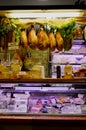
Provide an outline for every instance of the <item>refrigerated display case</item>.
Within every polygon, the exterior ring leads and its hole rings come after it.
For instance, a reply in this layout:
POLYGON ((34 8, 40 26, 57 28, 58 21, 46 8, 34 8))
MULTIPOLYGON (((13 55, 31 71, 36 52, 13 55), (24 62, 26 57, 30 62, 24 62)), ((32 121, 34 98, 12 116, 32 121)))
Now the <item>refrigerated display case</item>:
MULTIPOLYGON (((7 43, 9 43, 10 44, 2 45, 1 46, 1 52, 7 53, 8 52, 10 53, 10 57, 9 64, 8 63, 8 59, 4 61, 1 61, 1 64, 5 64, 5 68, 1 71, 0 78, 0 120, 7 120, 5 119, 12 120, 31 120, 29 121, 36 120, 59 120, 77 120, 81 121, 86 120, 86 87, 85 89, 86 83, 86 72, 84 76, 74 76, 70 78, 69 77, 63 78, 64 71, 62 71, 62 73, 61 78, 57 78, 52 74, 56 74, 56 70, 55 65, 57 65, 59 61, 55 62, 56 60, 57 59, 53 59, 59 57, 64 59, 64 61, 61 59, 59 62, 62 68, 65 65, 73 65, 74 72, 75 71, 80 68, 83 64, 85 68, 86 46, 86 42, 83 34, 83 30, 82 29, 81 38, 76 35, 75 39, 73 39, 75 43, 71 44, 72 48, 65 48, 69 50, 60 49, 58 54, 58 48, 50 49, 54 51, 50 52, 49 45, 48 49, 44 49, 48 46, 44 46, 45 48, 39 49, 42 47, 38 48, 37 47, 37 51, 34 49, 36 48, 32 46, 32 51, 30 47, 28 51, 31 51, 32 56, 36 56, 36 58, 40 55, 42 55, 41 56, 40 60, 36 59, 35 64, 36 62, 38 66, 45 67, 45 70, 46 76, 40 77, 40 73, 36 67, 37 71, 32 70, 31 74, 29 69, 29 76, 25 72, 26 70, 20 72, 21 67, 23 62, 26 55, 26 51, 25 50, 27 45, 23 47, 20 52, 17 53, 20 54, 21 58, 18 58, 18 54, 14 60, 13 59, 12 57, 15 52, 15 48, 19 49, 20 45, 19 41, 19 37, 15 39, 11 39, 7 38, 12 41, 7 43), (12 61, 11 63, 16 64, 13 62, 19 62, 18 66, 12 68, 10 61, 12 61), (76 50, 77 48, 82 46, 83 53, 76 50), (9 69, 10 73, 5 70, 9 69), (23 51, 24 47, 24 55, 22 55, 23 51), (71 49, 75 49, 75 51, 71 51, 71 49), (34 55, 34 51, 35 51, 37 52, 34 55), (42 61, 46 61, 46 63, 44 62, 42 61), (12 73, 12 69, 14 70, 12 73), (43 59, 41 58, 46 57, 43 59), (84 60, 81 62, 79 61, 84 60), (22 61, 20 59, 22 58, 22 61), (73 59, 70 58, 72 57, 73 59), (69 57, 69 62, 68 60, 69 57)), ((27 32, 32 29, 28 26, 36 28, 36 31, 38 31, 39 25, 42 26, 48 22, 53 26, 54 24, 54 27, 59 27, 64 23, 60 23, 62 22, 66 23, 65 20, 66 19, 70 18, 74 18, 78 25, 82 25, 78 27, 80 27, 84 28, 86 25, 86 10, 84 9, 73 9, 75 10, 69 9, 52 9, 46 10, 36 9, 24 9, 18 10, 18 6, 17 9, 13 9, 10 7, 11 9, 3 9, 3 7, 0 11, 0 16, 4 18, 9 21, 5 21, 5 19, 2 19, 1 23, 6 22, 7 28, 1 28, 1 33, 5 33, 5 31, 10 31, 8 30, 14 28, 16 33, 15 35, 19 36, 20 34, 20 30, 16 30, 16 26, 17 28, 22 30, 26 29, 26 33, 27 32), (56 19, 58 19, 56 24, 55 22, 56 19), (38 24, 36 25, 36 27, 34 23, 38 24), (60 24, 58 26, 57 23, 58 23, 60 24), (22 24, 22 29, 21 27, 22 24)), ((15 36, 12 33, 12 38, 16 37, 15 36)), ((49 31, 50 28, 48 28, 47 31, 49 31)), ((30 65, 33 65, 32 61, 30 65)), ((45 27, 44 25, 45 29, 46 30, 46 25, 45 27)))
POLYGON ((85 120, 86 116, 86 81, 85 77, 84 79, 79 78, 81 79, 72 79, 74 80, 68 79, 45 79, 37 80, 19 81, 18 80, 14 82, 15 81, 7 81, 7 83, 2 80, 3 82, 0 83, 0 118, 2 119, 9 118, 19 118, 24 119, 26 120, 30 118, 40 120, 47 120, 45 119, 54 120, 64 120, 64 118, 70 120, 76 120, 74 119, 81 120, 85 120))

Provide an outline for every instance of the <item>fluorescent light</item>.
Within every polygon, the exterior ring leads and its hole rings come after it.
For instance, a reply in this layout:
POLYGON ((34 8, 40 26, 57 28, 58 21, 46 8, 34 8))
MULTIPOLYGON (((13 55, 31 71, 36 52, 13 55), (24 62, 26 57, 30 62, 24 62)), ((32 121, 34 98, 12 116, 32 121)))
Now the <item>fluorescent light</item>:
POLYGON ((14 13, 7 13, 6 15, 7 17, 16 18, 49 18, 47 19, 52 18, 60 17, 58 18, 63 17, 78 17, 83 16, 83 12, 52 12, 54 13, 50 12, 46 13, 48 12, 43 12, 39 13, 41 12, 35 13, 36 12, 32 13, 30 12, 29 14, 28 12, 22 13, 16 13, 12 12, 14 13))

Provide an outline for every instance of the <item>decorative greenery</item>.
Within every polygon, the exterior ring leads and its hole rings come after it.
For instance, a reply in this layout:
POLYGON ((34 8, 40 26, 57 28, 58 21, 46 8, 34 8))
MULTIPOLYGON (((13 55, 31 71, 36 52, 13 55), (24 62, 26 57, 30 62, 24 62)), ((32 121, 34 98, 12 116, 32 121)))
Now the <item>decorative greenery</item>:
POLYGON ((0 35, 3 35, 9 32, 10 31, 18 29, 17 28, 17 24, 16 26, 17 20, 16 19, 12 19, 4 17, 5 18, 1 17, 0 20, 0 35))

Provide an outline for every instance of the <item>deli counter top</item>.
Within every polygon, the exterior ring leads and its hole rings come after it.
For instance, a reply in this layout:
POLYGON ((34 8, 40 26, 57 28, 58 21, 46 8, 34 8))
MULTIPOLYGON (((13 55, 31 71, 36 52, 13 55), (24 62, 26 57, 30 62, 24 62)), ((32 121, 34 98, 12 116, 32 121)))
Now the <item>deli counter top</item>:
POLYGON ((0 83, 86 83, 86 79, 84 76, 83 78, 81 77, 77 78, 79 77, 75 77, 75 78, 70 79, 72 78, 68 79, 64 79, 58 78, 59 79, 55 78, 51 78, 37 79, 0 79, 0 83))
POLYGON ((15 115, 11 114, 13 115, 0 115, 0 122, 5 122, 3 121, 12 122, 16 121, 14 122, 18 121, 19 122, 26 121, 30 122, 35 120, 36 121, 86 121, 86 115, 27 115, 29 114, 25 115, 15 115))

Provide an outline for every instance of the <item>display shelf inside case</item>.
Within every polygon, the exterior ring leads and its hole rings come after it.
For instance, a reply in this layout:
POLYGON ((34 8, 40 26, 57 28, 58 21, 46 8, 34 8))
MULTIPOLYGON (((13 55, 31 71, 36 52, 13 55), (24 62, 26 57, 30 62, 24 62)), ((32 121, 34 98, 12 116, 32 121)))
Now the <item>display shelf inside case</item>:
POLYGON ((84 39, 80 40, 74 39, 74 44, 77 45, 85 44, 86 41, 84 39))
POLYGON ((69 51, 64 51, 60 52, 56 51, 51 53, 51 59, 50 63, 49 61, 51 70, 50 74, 51 72, 51 77, 54 78, 56 78, 57 77, 56 68, 58 64, 60 65, 61 69, 61 76, 65 75, 64 74, 64 70, 65 66, 70 65, 72 68, 73 69, 73 73, 71 74, 75 74, 74 73, 79 71, 79 69, 83 67, 83 64, 85 68, 86 60, 86 42, 83 40, 74 40, 74 43, 72 47, 69 51))
POLYGON ((0 86, 0 114, 6 115, 20 115, 31 116, 32 114, 34 115, 38 115, 42 116, 46 115, 47 116, 51 115, 55 116, 70 115, 86 115, 86 90, 85 86, 86 84, 78 83, 77 84, 77 88, 75 84, 76 83, 57 83, 53 82, 55 83, 50 83, 46 85, 45 83, 37 84, 39 83, 15 83, 11 85, 9 84, 5 84, 1 83, 0 86), (78 86, 79 84, 79 88, 78 86))

